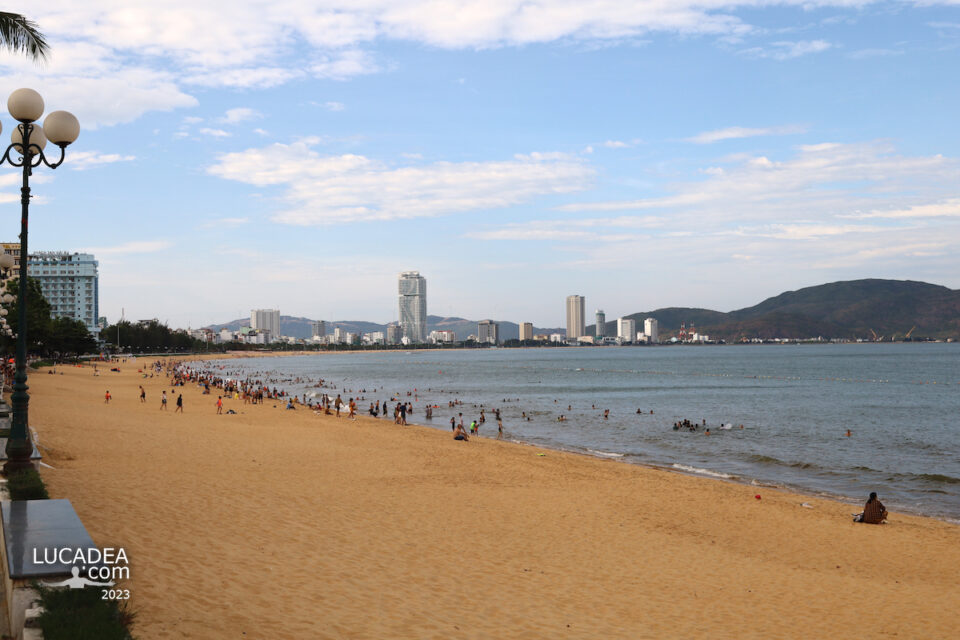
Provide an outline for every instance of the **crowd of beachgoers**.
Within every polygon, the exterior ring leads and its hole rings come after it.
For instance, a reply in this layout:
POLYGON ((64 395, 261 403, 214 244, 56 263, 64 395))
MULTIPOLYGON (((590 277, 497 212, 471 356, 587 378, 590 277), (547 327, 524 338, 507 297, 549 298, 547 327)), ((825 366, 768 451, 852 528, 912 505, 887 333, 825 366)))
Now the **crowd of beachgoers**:
MULTIPOLYGON (((277 377, 275 372, 257 371, 231 376, 232 371, 227 365, 207 363, 157 360, 141 371, 143 376, 166 375, 173 389, 189 384, 197 384, 205 395, 217 395, 217 413, 222 412, 224 397, 247 404, 280 403, 288 410, 303 410, 355 420, 359 412, 363 411, 372 418, 392 419, 396 425, 407 425, 420 403, 421 395, 418 389, 389 393, 382 388, 374 389, 341 387, 324 378, 294 377, 277 377), (283 385, 312 388, 318 390, 290 394, 283 385)), ((447 400, 446 408, 452 410, 449 422, 454 439, 467 440, 472 436, 478 436, 490 416, 497 424, 497 440, 504 437, 503 417, 500 407, 489 408, 481 403, 465 403, 461 398, 447 400)), ((705 419, 695 423, 685 419, 672 423, 673 430, 712 434, 705 419)), ((422 408, 423 420, 432 421, 436 412, 442 408, 439 404, 427 404, 422 408)), ((591 406, 605 420, 610 418, 610 410, 591 406)), ((533 416, 522 410, 518 420, 530 422, 533 416)), ((567 422, 567 413, 558 413, 555 418, 559 422, 567 422)), ((448 393, 444 390, 426 389, 427 394, 448 393)), ((713 431, 731 429, 732 425, 722 424, 713 431)), ((503 403, 520 402, 520 398, 504 398, 503 403)), ((655 412, 637 408, 636 413, 640 415, 655 412)), ((567 412, 574 410, 572 405, 567 405, 567 412)), ((235 413, 231 408, 225 413, 235 413)))

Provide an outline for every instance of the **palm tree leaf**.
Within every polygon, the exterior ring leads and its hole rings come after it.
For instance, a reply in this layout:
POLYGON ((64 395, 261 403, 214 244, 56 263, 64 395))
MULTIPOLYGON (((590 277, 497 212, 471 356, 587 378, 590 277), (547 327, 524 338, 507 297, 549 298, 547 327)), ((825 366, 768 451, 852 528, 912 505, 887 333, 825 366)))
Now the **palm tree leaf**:
POLYGON ((34 61, 45 61, 49 51, 49 47, 44 37, 34 22, 19 14, 0 11, 0 47, 5 47, 13 52, 24 53, 34 61))

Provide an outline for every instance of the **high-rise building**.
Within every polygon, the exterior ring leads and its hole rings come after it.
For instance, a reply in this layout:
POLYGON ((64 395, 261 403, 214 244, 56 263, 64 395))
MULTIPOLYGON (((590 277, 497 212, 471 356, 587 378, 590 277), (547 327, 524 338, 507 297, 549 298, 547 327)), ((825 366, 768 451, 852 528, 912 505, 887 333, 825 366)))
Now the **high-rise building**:
POLYGON ((635 340, 636 332, 636 321, 631 318, 619 318, 617 322, 618 328, 618 338, 625 342, 632 342, 635 340))
POLYGON ((311 327, 311 337, 326 337, 326 325, 325 321, 319 320, 321 321, 311 321, 310 325, 311 327))
POLYGON ((398 288, 399 292, 399 318, 404 337, 408 338, 411 343, 422 343, 426 341, 427 317, 426 288, 426 280, 416 271, 407 271, 399 274, 398 288))
POLYGON ((644 324, 644 332, 647 337, 649 343, 656 344, 659 342, 658 329, 658 321, 654 318, 646 318, 644 324))
POLYGON ((585 333, 585 297, 577 295, 571 295, 566 298, 566 323, 567 331, 566 336, 568 339, 582 337, 585 333))
POLYGON ((596 313, 596 317, 595 334, 597 338, 603 338, 605 335, 605 311, 597 309, 596 313))
POLYGON ((39 252, 29 256, 29 277, 38 280, 44 296, 50 305, 52 317, 65 317, 83 321, 89 331, 96 339, 99 335, 98 280, 98 263, 91 254, 63 252, 39 252))
POLYGON ((478 324, 478 342, 494 344, 495 345, 499 343, 499 324, 489 319, 487 320, 481 320, 478 324))
POLYGON ((275 339, 280 336, 280 311, 271 309, 259 309, 251 311, 251 328, 258 331, 270 333, 270 338, 275 339))
POLYGON ((533 327, 532 323, 528 322, 522 322, 519 326, 519 341, 532 340, 533 338, 533 327))
POLYGON ((399 344, 403 336, 402 327, 398 324, 389 324, 386 329, 386 344, 399 344))

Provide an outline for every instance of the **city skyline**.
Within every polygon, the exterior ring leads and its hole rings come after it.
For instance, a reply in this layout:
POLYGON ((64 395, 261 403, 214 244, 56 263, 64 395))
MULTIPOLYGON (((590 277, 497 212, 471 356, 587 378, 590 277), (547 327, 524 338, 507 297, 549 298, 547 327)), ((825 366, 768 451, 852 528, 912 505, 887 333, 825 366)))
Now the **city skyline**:
MULTIPOLYGON (((886 0, 781 1, 561 4, 506 1, 489 10, 408 0, 397 3, 299 3, 280 12, 258 2, 166 3, 162 20, 148 7, 54 1, 38 5, 17 1, 8 8, 35 20, 51 44, 50 62, 40 67, 10 52, 0 52, 2 95, 27 85, 43 94, 48 111, 65 108, 77 114, 82 130, 61 168, 33 177, 31 248, 94 254, 99 262, 101 316, 155 317, 182 328, 222 322, 254 307, 277 307, 300 317, 397 319, 391 292, 397 272, 412 264, 431 277, 431 312, 441 316, 517 318, 543 326, 560 326, 556 300, 580 290, 612 319, 641 310, 694 305, 728 312, 785 291, 828 282, 866 278, 912 279, 960 289, 960 142, 952 135, 960 87, 947 81, 960 58, 960 33, 953 3, 886 0), (644 285, 623 293, 639 272, 644 285)), ((16 170, 0 173, 0 212, 6 213, 6 238, 14 238, 19 205, 16 170)))

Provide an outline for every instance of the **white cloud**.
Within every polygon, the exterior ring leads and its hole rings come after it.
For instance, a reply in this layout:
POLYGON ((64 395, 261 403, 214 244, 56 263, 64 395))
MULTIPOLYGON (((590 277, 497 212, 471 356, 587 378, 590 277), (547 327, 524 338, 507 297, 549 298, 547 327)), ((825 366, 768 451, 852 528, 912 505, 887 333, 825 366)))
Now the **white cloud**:
MULTIPOLYGON (((382 69, 370 51, 378 42, 394 40, 448 49, 474 49, 566 41, 595 45, 603 42, 630 43, 655 32, 688 36, 708 35, 735 39, 762 32, 734 13, 769 6, 850 6, 870 3, 866 0, 652 0, 640 3, 617 0, 561 1, 497 0, 493 2, 450 2, 431 0, 331 0, 308 2, 300 0, 248 0, 244 2, 168 0, 161 7, 144 0, 51 0, 41 3, 11 0, 6 9, 26 14, 40 24, 54 49, 49 64, 42 72, 16 56, 2 60, 2 71, 33 86, 43 84, 76 111, 87 128, 130 121, 149 111, 194 106, 197 101, 180 87, 184 85, 257 89, 274 86, 309 76, 342 80, 382 69)), ((821 39, 778 43, 754 50, 755 55, 785 59, 827 50, 831 45, 821 39)))
POLYGON ((243 107, 228 109, 222 118, 220 118, 220 122, 227 124, 234 124, 262 117, 262 115, 255 109, 243 107))
POLYGON ((324 103, 324 107, 329 111, 336 112, 345 110, 345 106, 343 103, 334 101, 329 101, 324 103))
POLYGON ((603 146, 609 148, 628 148, 630 145, 626 142, 614 140, 609 140, 605 142, 604 141, 603 146))
POLYGON ((636 264, 638 255, 651 264, 676 260, 709 269, 713 277, 736 278, 736 265, 746 258, 768 278, 794 278, 796 272, 815 268, 831 273, 817 277, 848 278, 852 269, 871 278, 895 268, 915 270, 919 260, 938 261, 931 269, 950 271, 946 257, 960 253, 960 199, 955 194, 960 175, 960 160, 941 156, 904 156, 886 141, 848 144, 826 143, 799 146, 793 155, 782 159, 741 154, 729 160, 723 171, 703 172, 701 180, 661 186, 658 192, 636 200, 572 203, 556 207, 557 219, 503 225, 471 233, 475 239, 544 241, 561 244, 569 266, 598 270, 636 264), (616 218, 606 217, 613 211, 624 212, 616 218))
POLYGON ((797 134, 806 132, 806 127, 799 125, 787 125, 774 127, 750 128, 737 126, 704 132, 686 139, 686 141, 701 144, 708 144, 726 140, 760 136, 797 134))
POLYGON ((236 227, 248 224, 250 221, 248 217, 225 217, 221 218, 215 219, 201 225, 201 228, 213 228, 236 227))
POLYGON ((97 166, 119 162, 125 162, 134 160, 135 156, 131 155, 111 154, 105 154, 95 151, 80 151, 76 152, 69 152, 68 156, 68 160, 65 164, 75 170, 82 170, 97 166))
POLYGON ((926 218, 960 217, 960 198, 953 198, 938 202, 916 205, 905 208, 889 210, 877 210, 867 213, 856 213, 845 217, 864 219, 874 218, 897 219, 926 218))
POLYGON ((280 185, 286 189, 282 198, 285 207, 273 216, 274 221, 297 225, 314 225, 373 220, 385 220, 436 216, 474 210, 508 207, 541 196, 574 192, 586 188, 593 176, 593 170, 574 157, 556 153, 536 153, 515 156, 513 160, 476 162, 438 162, 426 165, 396 167, 358 155, 322 156, 312 149, 313 141, 301 141, 291 144, 275 144, 267 147, 222 155, 218 163, 207 170, 213 175, 258 186, 280 185))
POLYGON ((369 53, 361 50, 349 50, 322 56, 310 65, 309 70, 315 77, 339 80, 344 80, 354 76, 374 73, 380 69, 369 53))
POLYGON ((221 129, 207 128, 200 128, 199 133, 207 136, 219 138, 229 137, 232 135, 231 133, 221 129))
POLYGON ((832 48, 832 44, 823 40, 809 40, 805 41, 782 41, 770 43, 768 47, 754 47, 743 50, 741 53, 752 57, 767 58, 781 61, 795 58, 810 54, 820 53, 832 48))

